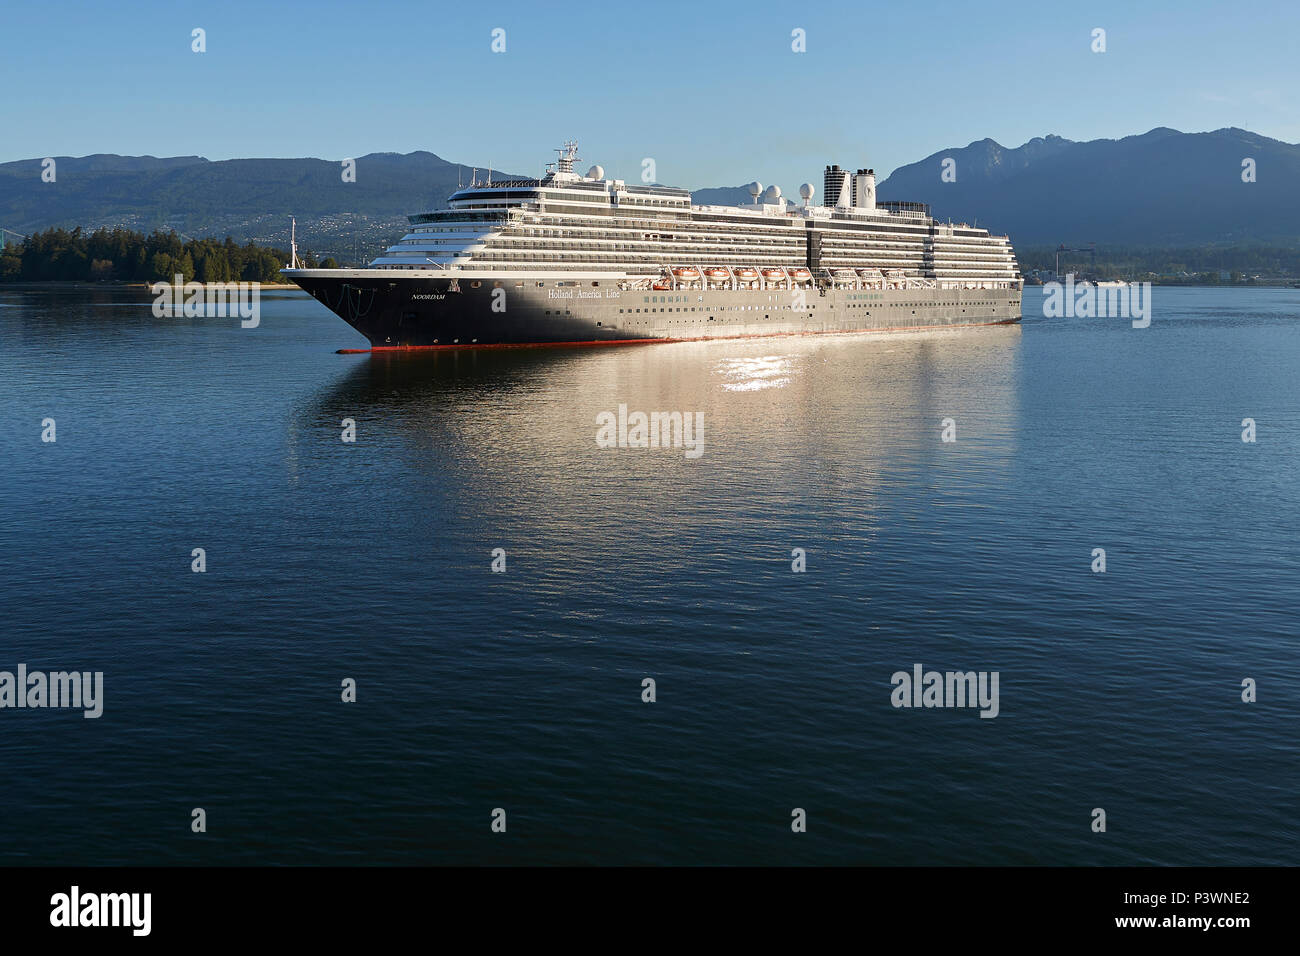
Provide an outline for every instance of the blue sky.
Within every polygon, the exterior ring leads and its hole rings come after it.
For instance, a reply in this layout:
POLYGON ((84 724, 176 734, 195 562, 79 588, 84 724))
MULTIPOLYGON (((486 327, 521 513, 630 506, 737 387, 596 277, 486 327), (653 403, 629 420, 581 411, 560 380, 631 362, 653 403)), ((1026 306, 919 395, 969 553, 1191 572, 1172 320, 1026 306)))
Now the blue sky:
POLYGON ((654 157, 659 181, 692 188, 760 180, 793 193, 804 179, 817 182, 825 162, 874 166, 880 174, 938 151, 988 137, 1010 147, 1051 132, 1073 139, 1116 138, 1163 125, 1189 131, 1238 126, 1289 142, 1300 141, 1296 55, 1300 2, 1245 2, 951 3, 511 2, 270 2, 135 0, 127 3, 7 3, 0 17, 0 161, 88 153, 348 158, 378 151, 430 150, 450 160, 536 175, 564 138, 578 138, 584 164, 599 162, 613 175, 637 179, 643 157, 654 157), (191 53, 191 29, 206 30, 207 53, 191 53), (807 53, 791 52, 791 30, 806 30, 807 53), (1107 53, 1090 50, 1095 27, 1107 30, 1107 53), (491 31, 506 30, 506 53, 491 52, 491 31))

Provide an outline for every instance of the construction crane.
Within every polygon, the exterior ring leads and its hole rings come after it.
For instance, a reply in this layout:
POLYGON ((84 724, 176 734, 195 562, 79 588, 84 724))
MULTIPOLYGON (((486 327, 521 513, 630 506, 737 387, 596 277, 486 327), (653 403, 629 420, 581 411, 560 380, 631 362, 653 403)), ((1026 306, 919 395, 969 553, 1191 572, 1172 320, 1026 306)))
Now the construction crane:
POLYGON ((1067 248, 1062 244, 1058 245, 1056 252, 1055 263, 1055 273, 1059 278, 1060 272, 1060 259, 1062 253, 1082 253, 1090 256, 1091 268, 1094 274, 1096 271, 1096 256, 1095 243, 1089 243, 1088 248, 1067 248))

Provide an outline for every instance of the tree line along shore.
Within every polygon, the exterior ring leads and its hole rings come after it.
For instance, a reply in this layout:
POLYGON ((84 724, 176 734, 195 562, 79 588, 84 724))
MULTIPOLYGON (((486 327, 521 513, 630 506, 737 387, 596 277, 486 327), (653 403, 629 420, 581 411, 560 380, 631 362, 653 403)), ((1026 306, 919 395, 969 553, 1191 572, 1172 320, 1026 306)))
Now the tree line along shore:
POLYGON ((1095 246, 1095 255, 1083 248, 1057 249, 1053 247, 1031 246, 1016 247, 1016 253, 1022 274, 1032 281, 1040 272, 1051 278, 1058 269, 1061 276, 1070 271, 1078 277, 1147 281, 1157 284, 1220 285, 1289 285, 1300 278, 1300 246, 1243 241, 1179 247, 1151 247, 1095 246))
MULTIPOLYGON (((19 242, 8 242, 0 253, 0 282, 99 282, 148 283, 173 280, 179 274, 188 282, 257 282, 263 284, 284 284, 280 271, 289 264, 289 251, 248 242, 241 246, 230 237, 223 239, 184 239, 174 232, 155 231, 147 234, 119 228, 97 230, 88 234, 79 227, 70 231, 62 228, 38 232, 19 242)), ((331 257, 320 261, 309 251, 300 254, 300 261, 308 267, 337 268, 337 263, 331 257)))

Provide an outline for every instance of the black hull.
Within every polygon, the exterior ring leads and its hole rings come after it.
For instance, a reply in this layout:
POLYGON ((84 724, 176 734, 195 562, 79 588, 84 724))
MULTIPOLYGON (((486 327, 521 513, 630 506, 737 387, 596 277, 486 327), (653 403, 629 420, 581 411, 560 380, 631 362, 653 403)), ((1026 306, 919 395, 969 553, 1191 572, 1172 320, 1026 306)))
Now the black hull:
POLYGON ((455 279, 362 273, 344 275, 336 270, 285 270, 288 277, 367 338, 373 349, 453 348, 642 343, 756 336, 903 330, 1009 323, 1020 320, 1020 290, 808 290, 798 299, 788 290, 629 291, 616 289, 614 283, 549 279, 455 279))

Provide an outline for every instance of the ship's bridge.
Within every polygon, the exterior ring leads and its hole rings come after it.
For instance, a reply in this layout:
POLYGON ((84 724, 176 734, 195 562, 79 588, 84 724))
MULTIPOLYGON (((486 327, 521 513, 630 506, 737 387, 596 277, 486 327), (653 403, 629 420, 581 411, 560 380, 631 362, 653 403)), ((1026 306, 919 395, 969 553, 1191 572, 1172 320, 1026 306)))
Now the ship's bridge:
POLYGON ((452 208, 420 213, 408 217, 412 229, 381 256, 372 261, 371 267, 434 269, 468 264, 474 254, 484 249, 491 238, 507 228, 512 219, 522 216, 522 210, 498 205, 488 208, 452 208))

